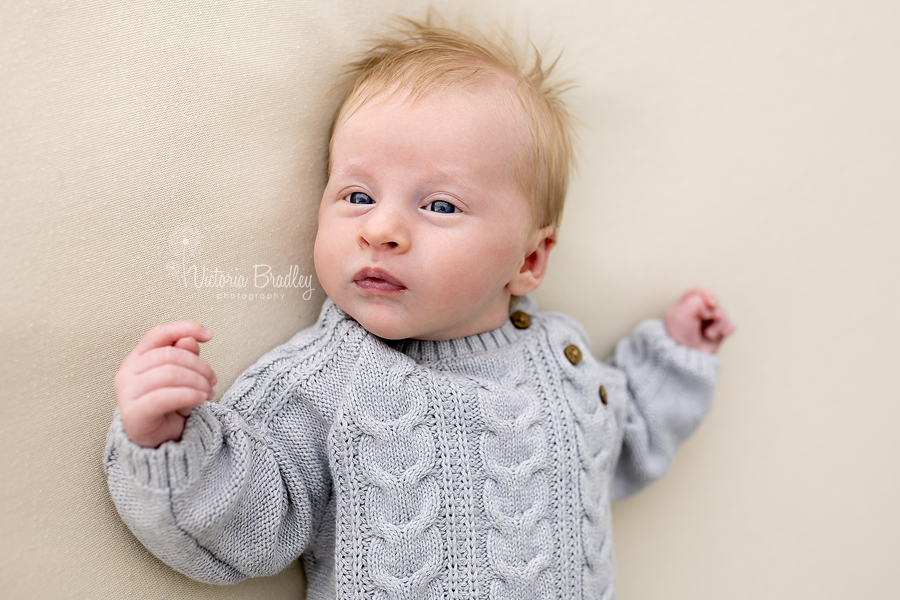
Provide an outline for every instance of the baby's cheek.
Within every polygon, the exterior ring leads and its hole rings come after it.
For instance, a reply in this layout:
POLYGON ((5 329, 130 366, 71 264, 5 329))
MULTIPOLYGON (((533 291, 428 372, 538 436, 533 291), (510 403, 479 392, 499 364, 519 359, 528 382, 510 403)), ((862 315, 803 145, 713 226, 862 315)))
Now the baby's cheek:
POLYGON ((474 268, 458 269, 450 273, 444 278, 441 293, 444 303, 448 303, 461 308, 465 306, 478 305, 484 302, 486 297, 490 295, 494 288, 498 288, 497 283, 474 268))
POLYGON ((317 278, 323 290, 328 296, 334 300, 339 294, 339 290, 337 285, 340 274, 340 260, 335 257, 339 256, 327 242, 321 242, 317 236, 316 244, 314 250, 314 266, 317 278))

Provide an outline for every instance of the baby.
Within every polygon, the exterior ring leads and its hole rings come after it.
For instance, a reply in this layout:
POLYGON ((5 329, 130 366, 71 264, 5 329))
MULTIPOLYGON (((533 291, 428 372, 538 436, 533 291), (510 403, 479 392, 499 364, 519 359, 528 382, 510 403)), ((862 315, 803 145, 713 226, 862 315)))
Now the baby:
POLYGON ((718 362, 712 354, 734 328, 709 291, 692 289, 666 312, 664 321, 647 321, 619 345, 608 363, 592 359, 583 329, 566 316, 538 312, 528 295, 543 281, 556 237, 571 160, 569 119, 539 60, 527 69, 507 46, 467 34, 410 22, 351 67, 356 81, 336 117, 330 147, 329 178, 321 203, 315 249, 316 275, 328 296, 317 323, 266 355, 239 378, 220 402, 211 404, 217 377, 197 353, 213 333, 194 322, 169 323, 150 330, 124 361, 115 381, 118 409, 109 433, 105 462, 111 494, 124 521, 150 551, 177 570, 201 581, 222 583, 276 573, 303 554, 311 600, 330 598, 612 598, 616 593, 609 503, 635 492, 666 472, 679 445, 692 433, 709 409, 718 362))

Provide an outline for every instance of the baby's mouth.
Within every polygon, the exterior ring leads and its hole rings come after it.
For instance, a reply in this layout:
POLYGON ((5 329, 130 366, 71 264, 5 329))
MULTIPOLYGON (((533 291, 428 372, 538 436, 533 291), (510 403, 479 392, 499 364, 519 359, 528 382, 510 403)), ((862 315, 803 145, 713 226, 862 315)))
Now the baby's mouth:
POLYGON ((400 281, 381 269, 366 268, 361 270, 354 276, 353 281, 356 286, 364 291, 378 293, 387 294, 398 293, 407 289, 400 281))

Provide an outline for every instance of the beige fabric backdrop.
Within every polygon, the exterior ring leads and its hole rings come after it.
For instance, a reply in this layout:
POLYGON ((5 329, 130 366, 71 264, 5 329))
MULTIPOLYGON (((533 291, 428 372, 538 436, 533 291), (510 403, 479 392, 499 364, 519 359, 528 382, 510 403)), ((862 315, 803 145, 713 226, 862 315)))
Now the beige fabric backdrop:
MULTIPOLYGON (((537 43, 565 49, 563 65, 580 86, 571 96, 582 123, 581 161, 548 280, 537 296, 544 307, 573 313, 593 335, 595 354, 602 355, 644 315, 658 315, 685 287, 699 282, 716 289, 740 326, 724 350, 722 378, 713 414, 680 455, 669 478, 614 508, 621 599, 882 598, 897 594, 892 570, 900 560, 900 468, 899 336, 900 126, 896 105, 900 90, 900 4, 870 0, 691 0, 466 2, 437 4, 452 16, 460 5, 477 19, 492 15, 529 27, 537 43)), ((0 4, 0 457, 0 595, 4 598, 299 598, 303 591, 300 570, 224 588, 201 585, 177 575, 144 551, 118 519, 106 492, 100 457, 114 401, 110 383, 119 362, 150 325, 179 318, 199 319, 217 333, 203 353, 220 375, 219 392, 258 356, 312 321, 323 298, 319 289, 255 287, 254 268, 311 277, 316 204, 323 184, 328 120, 339 99, 332 87, 337 67, 388 14, 422 15, 423 1, 174 2, 37 1, 0 4), (195 287, 192 267, 249 278, 246 289, 195 287), (285 294, 275 300, 220 296, 231 292, 285 294)))

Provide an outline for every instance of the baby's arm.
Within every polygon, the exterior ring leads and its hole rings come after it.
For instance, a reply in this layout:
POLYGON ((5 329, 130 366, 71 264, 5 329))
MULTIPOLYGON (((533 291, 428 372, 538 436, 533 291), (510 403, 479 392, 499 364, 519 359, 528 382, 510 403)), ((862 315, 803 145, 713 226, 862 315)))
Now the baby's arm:
POLYGON ((630 496, 667 472, 679 447, 696 429, 710 408, 718 369, 718 359, 713 355, 723 340, 734 331, 734 327, 711 292, 697 287, 687 292, 666 313, 663 323, 653 320, 642 323, 632 335, 618 343, 612 363, 627 375, 627 407, 624 415, 622 448, 616 468, 612 493, 614 500, 630 496))
POLYGON ((111 495, 123 520, 148 549, 167 564, 194 579, 212 583, 231 583, 247 577, 276 574, 305 550, 326 508, 330 487, 321 416, 295 386, 294 366, 317 356, 318 347, 277 348, 239 378, 220 403, 205 402, 216 376, 196 355, 197 340, 206 341, 212 335, 197 324, 181 322, 152 329, 125 361, 116 382, 120 405, 108 434, 104 465, 111 495), (136 430, 126 431, 126 418, 136 430))
POLYGON ((212 338, 212 332, 195 322, 181 321, 156 326, 145 335, 136 347, 124 360, 115 378, 115 391, 124 429, 130 439, 141 446, 154 448, 167 441, 180 439, 191 408, 213 398, 216 376, 207 363, 199 358, 199 342, 205 342, 212 338))

